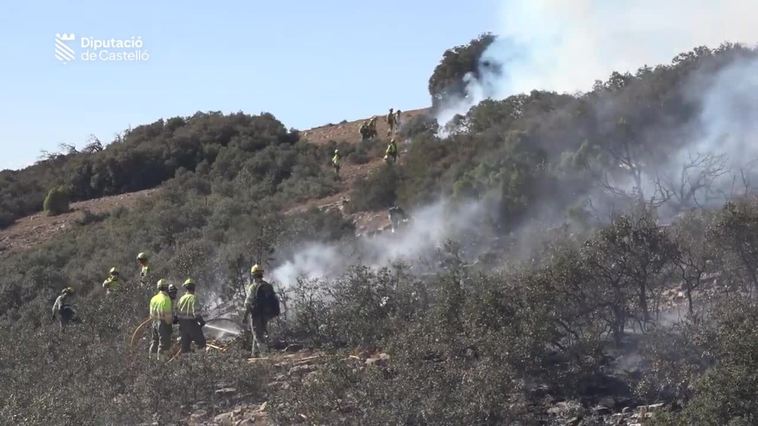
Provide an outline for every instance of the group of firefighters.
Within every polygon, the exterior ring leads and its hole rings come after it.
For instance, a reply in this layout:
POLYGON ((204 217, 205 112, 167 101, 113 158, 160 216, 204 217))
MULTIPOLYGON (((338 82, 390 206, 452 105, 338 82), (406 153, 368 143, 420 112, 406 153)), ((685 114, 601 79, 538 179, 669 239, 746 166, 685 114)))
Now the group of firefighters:
MULTIPOLYGON (((149 301, 149 313, 152 324, 152 340, 149 352, 151 358, 165 359, 171 347, 174 324, 178 324, 181 344, 181 353, 191 352, 191 345, 194 341, 197 350, 207 347, 202 327, 206 324, 198 297, 195 292, 196 284, 190 277, 182 285, 185 292, 175 304, 178 291, 176 286, 165 279, 159 279, 156 284, 157 292, 149 301)), ((261 352, 267 350, 267 322, 279 315, 279 300, 271 284, 263 280, 263 269, 257 264, 251 268, 251 279, 246 289, 244 322, 248 321, 252 332, 252 356, 259 356, 261 352)), ((73 287, 65 287, 55 301, 52 310, 53 320, 58 318, 62 331, 69 323, 77 321, 72 301, 74 291, 73 287)), ((383 159, 388 163, 397 163, 398 149, 394 136, 400 125, 401 111, 390 108, 386 118, 388 129, 387 135, 390 139, 383 159)), ((113 266, 102 285, 107 294, 118 291, 121 285, 119 270, 113 266)), ((137 260, 140 266, 140 283, 143 287, 148 285, 150 270, 148 258, 145 253, 138 253, 137 260)), ((388 211, 393 233, 399 225, 408 221, 407 215, 398 207, 394 206, 388 211)), ((377 136, 375 116, 361 124, 360 131, 363 140, 371 139, 377 136)), ((340 171, 341 157, 339 150, 335 149, 331 162, 338 176, 340 171)))
MULTIPOLYGON (((365 141, 374 138, 378 135, 376 128, 376 123, 377 117, 373 115, 373 117, 364 121, 361 125, 359 130, 362 141, 365 141)), ((387 137, 394 137, 396 130, 400 128, 401 120, 401 110, 394 111, 391 107, 386 117, 386 121, 388 125, 387 137)))
MULTIPOLYGON (((395 138, 396 130, 400 128, 401 110, 394 111, 394 109, 390 107, 386 120, 388 127, 387 135, 390 140, 385 151, 384 160, 388 164, 397 162, 398 154, 398 148, 395 138)), ((362 142, 371 139, 377 136, 376 123, 376 115, 370 119, 364 121, 360 127, 360 131, 362 142)), ((333 167, 338 177, 340 176, 340 172, 342 156, 339 149, 335 149, 331 161, 333 167)))
MULTIPOLYGON (((200 302, 196 293, 196 283, 189 277, 183 283, 184 294, 176 301, 178 291, 176 286, 165 279, 159 279, 156 284, 157 293, 150 299, 148 307, 152 331, 152 338, 149 353, 151 359, 166 360, 172 344, 173 325, 178 324, 180 339, 181 353, 189 353, 193 342, 198 350, 206 347, 206 340, 202 329, 206 324, 200 302)), ((267 350, 267 342, 268 338, 267 323, 280 314, 279 300, 272 285, 263 279, 263 268, 257 264, 251 267, 251 279, 246 287, 243 322, 249 322, 252 333, 252 354, 255 358, 267 350)), ((72 300, 74 292, 73 287, 66 287, 56 299, 52 309, 52 320, 58 319, 62 331, 71 322, 77 321, 72 300)), ((113 266, 102 285, 107 294, 118 292, 121 286, 119 270, 113 266)), ((148 285, 150 273, 149 259, 145 253, 138 253, 137 260, 140 266, 140 284, 144 287, 148 285)))

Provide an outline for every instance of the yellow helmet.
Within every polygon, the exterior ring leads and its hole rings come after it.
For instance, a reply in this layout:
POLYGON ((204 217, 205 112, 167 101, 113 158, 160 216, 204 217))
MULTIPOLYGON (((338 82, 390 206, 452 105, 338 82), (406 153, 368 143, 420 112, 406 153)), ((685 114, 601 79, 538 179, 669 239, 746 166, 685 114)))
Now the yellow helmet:
POLYGON ((190 286, 195 286, 195 282, 190 278, 187 278, 182 285, 185 289, 186 288, 190 286))
POLYGON ((137 260, 148 260, 146 253, 142 252, 140 252, 137 256, 137 260))
POLYGON ((167 280, 165 279, 159 279, 157 283, 157 290, 162 291, 168 291, 169 284, 167 280))
POLYGON ((62 290, 62 293, 68 294, 72 294, 74 293, 74 289, 71 287, 67 287, 62 290))
POLYGON ((119 275, 119 272, 117 268, 116 267, 112 267, 109 272, 110 275, 119 275))
POLYGON ((262 275, 264 271, 262 267, 260 265, 256 264, 252 266, 251 270, 251 274, 253 275, 260 274, 262 275))

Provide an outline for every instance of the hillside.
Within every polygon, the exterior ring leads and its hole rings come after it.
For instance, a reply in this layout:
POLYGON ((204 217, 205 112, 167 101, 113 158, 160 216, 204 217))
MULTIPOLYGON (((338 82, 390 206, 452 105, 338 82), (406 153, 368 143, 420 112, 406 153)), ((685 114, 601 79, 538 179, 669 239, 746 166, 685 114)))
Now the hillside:
POLYGON ((152 195, 158 189, 151 189, 135 192, 72 203, 70 212, 55 216, 49 216, 42 212, 19 219, 12 225, 0 231, 0 252, 9 252, 32 249, 37 245, 44 243, 54 238, 60 233, 71 229, 77 224, 87 219, 88 215, 98 216, 105 215, 119 208, 128 208, 143 199, 152 195))
MULTIPOLYGON (((337 124, 330 124, 314 128, 303 132, 302 137, 309 142, 322 145, 330 141, 346 141, 352 143, 356 143, 360 141, 360 136, 359 132, 360 126, 364 121, 372 117, 368 117, 363 119, 337 124)), ((386 112, 374 115, 377 117, 377 132, 380 138, 386 138, 388 127, 386 120, 386 112)), ((406 111, 402 111, 402 115, 401 124, 421 115, 429 113, 429 108, 423 108, 406 111)))
MULTIPOLYGON (((22 171, 1 174, 0 209, 4 222, 18 222, 2 232, 6 248, 0 262, 0 341, 21 343, 0 345, 0 417, 17 424, 464 424, 628 425, 635 424, 755 424, 758 411, 758 309, 758 194, 752 182, 758 181, 754 92, 758 50, 730 44, 713 49, 699 48, 677 55, 671 63, 608 76, 587 93, 567 94, 536 91, 480 102, 444 128, 416 110, 400 133, 400 163, 386 166, 381 160, 386 142, 359 142, 357 121, 301 131, 290 130, 272 115, 208 112, 162 120, 131 129, 111 145, 57 155, 22 171), (179 355, 166 325, 145 321, 158 279, 180 286, 190 277, 196 286, 211 350, 179 355), (280 296, 281 314, 268 323, 265 355, 251 359, 252 338, 244 319, 244 301, 255 263, 280 296), (69 189, 77 210, 59 218, 28 217, 49 187, 69 189), (79 322, 66 323, 52 305, 68 286, 79 322), (386 227, 387 208, 401 205, 411 217, 397 232, 373 232, 386 227), (147 356, 153 328, 164 335, 164 362, 147 356), (102 283, 113 267, 120 269, 120 286, 107 292, 102 283), (146 252, 151 266, 144 286, 135 257, 146 252), (328 165, 334 148, 344 154, 341 178, 328 165)), ((430 96, 445 103, 447 94, 465 92, 488 36, 446 52, 430 81, 430 96)), ((168 316, 166 295, 156 298, 168 316)))
MULTIPOLYGON (((104 215, 118 208, 129 208, 140 200, 153 194, 158 188, 71 203, 71 212, 50 218, 42 212, 18 219, 13 225, 0 230, 0 252, 26 250, 56 237, 59 233, 70 229, 83 219, 85 213, 95 215, 104 215)), ((316 198, 297 203, 286 208, 286 214, 292 214, 314 208, 325 210, 336 210, 342 213, 343 201, 349 201, 351 191, 356 181, 363 179, 384 164, 380 156, 364 164, 345 164, 342 170, 342 179, 337 193, 321 198, 316 198)), ((360 143, 359 127, 367 119, 362 119, 340 124, 320 126, 303 132, 302 137, 306 142, 318 145, 324 145, 331 141, 356 145, 360 143)), ((355 223, 358 233, 368 233, 376 231, 388 225, 386 210, 376 212, 363 212, 351 214, 345 212, 346 217, 355 223)), ((419 109, 402 113, 406 120, 427 113, 428 109, 419 109)), ((377 129, 380 135, 386 135, 388 128, 385 120, 377 120, 377 129)), ((371 142, 382 146, 386 145, 385 138, 371 142)))

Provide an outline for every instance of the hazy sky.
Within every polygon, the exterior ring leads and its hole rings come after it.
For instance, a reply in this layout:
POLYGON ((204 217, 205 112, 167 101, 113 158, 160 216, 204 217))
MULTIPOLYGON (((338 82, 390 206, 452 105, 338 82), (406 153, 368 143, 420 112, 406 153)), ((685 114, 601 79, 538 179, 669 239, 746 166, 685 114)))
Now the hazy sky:
POLYGON ((482 32, 496 30, 498 6, 497 0, 458 1, 446 0, 432 2, 389 0, 371 3, 349 0, 293 1, 119 1, 29 1, 13 0, 0 3, 0 147, 0 169, 22 167, 35 161, 41 150, 55 150, 61 142, 81 147, 92 133, 109 143, 116 132, 161 118, 212 110, 254 113, 270 111, 288 126, 303 129, 317 125, 381 113, 391 106, 407 109, 428 106, 427 80, 445 49, 467 42, 482 32), (131 52, 134 48, 96 50, 97 62, 83 62, 80 55, 89 49, 82 46, 83 38, 124 39, 140 37, 149 56, 148 61, 105 62, 99 56, 103 50, 131 52), (65 64, 54 57, 55 33, 73 33, 77 39, 67 43, 77 58, 65 64))

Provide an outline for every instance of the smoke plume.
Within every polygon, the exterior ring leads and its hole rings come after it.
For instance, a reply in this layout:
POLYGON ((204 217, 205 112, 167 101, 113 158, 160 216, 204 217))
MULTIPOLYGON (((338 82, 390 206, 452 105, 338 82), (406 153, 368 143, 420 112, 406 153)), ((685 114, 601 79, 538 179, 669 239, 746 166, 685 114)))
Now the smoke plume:
POLYGON ((632 72, 646 64, 652 65, 670 62, 674 55, 702 45, 714 47, 726 41, 748 43, 758 42, 758 26, 755 18, 758 4, 741 0, 674 0, 664 1, 642 0, 631 2, 596 0, 508 0, 503 3, 497 40, 482 54, 481 62, 502 64, 502 73, 484 73, 478 79, 471 75, 466 77, 467 92, 465 98, 449 99, 437 114, 438 121, 442 126, 457 114, 465 114, 471 107, 488 98, 501 99, 514 94, 538 90, 546 90, 570 93, 589 90, 595 80, 605 80, 613 71, 632 72))
POLYGON ((486 219, 486 210, 483 203, 478 202, 455 204, 443 200, 409 213, 410 219, 397 233, 385 232, 372 236, 359 238, 353 245, 331 245, 318 242, 307 243, 272 271, 273 280, 286 287, 292 285, 300 278, 311 280, 338 278, 351 266, 359 264, 373 268, 389 267, 396 262, 416 262, 421 258, 432 255, 444 246, 447 241, 451 240, 475 250, 482 224, 486 219))
MULTIPOLYGON (((665 2, 646 0, 631 2, 580 0, 505 1, 502 12, 502 25, 496 41, 482 54, 481 62, 500 64, 499 68, 482 66, 478 78, 471 74, 466 76, 466 97, 448 100, 438 111, 437 121, 443 125, 457 114, 465 114, 471 107, 488 98, 501 99, 514 94, 538 90, 581 92, 591 88, 596 80, 605 80, 613 71, 633 73, 644 65, 669 64, 675 55, 701 45, 715 47, 724 42, 752 43, 758 39, 758 27, 754 22, 758 6, 737 0, 715 2, 675 0, 665 2)), ((661 207, 661 218, 670 219, 687 204, 718 206, 735 193, 736 176, 751 178, 752 164, 758 157, 758 60, 738 59, 720 70, 695 72, 680 90, 699 109, 688 122, 670 122, 642 128, 646 147, 661 145, 680 147, 663 158, 646 157, 640 183, 622 177, 612 183, 629 194, 639 191, 652 196, 661 184, 687 192, 692 188, 689 201, 668 193, 670 200, 661 207)), ((412 212, 413 220, 402 232, 362 238, 350 244, 330 245, 318 242, 307 243, 285 259, 273 270, 273 279, 287 287, 299 279, 329 279, 341 276, 349 266, 358 264, 379 268, 401 261, 419 265, 418 260, 438 250, 448 240, 456 241, 475 255, 487 247, 486 225, 488 208, 481 203, 453 204, 443 201, 412 212)), ((512 232, 523 252, 528 252, 533 233, 565 221, 565 206, 554 206, 547 200, 535 200, 531 222, 512 232)), ((613 124, 616 105, 596 104, 596 115, 613 124)), ((599 200, 599 187, 587 188, 584 196, 593 201, 599 200)), ((566 192, 567 188, 558 187, 555 192, 566 192)))

